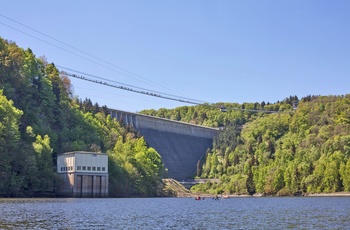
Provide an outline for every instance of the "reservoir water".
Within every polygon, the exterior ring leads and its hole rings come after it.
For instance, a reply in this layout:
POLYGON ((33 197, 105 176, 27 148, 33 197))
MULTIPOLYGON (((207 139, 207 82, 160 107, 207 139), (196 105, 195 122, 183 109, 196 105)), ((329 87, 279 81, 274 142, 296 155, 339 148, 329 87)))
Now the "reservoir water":
POLYGON ((197 201, 192 198, 124 198, 80 199, 76 198, 64 199, 55 198, 51 199, 0 199, 0 229, 350 229, 350 197, 284 197, 258 198, 246 197, 215 200, 208 198, 204 200, 197 201))

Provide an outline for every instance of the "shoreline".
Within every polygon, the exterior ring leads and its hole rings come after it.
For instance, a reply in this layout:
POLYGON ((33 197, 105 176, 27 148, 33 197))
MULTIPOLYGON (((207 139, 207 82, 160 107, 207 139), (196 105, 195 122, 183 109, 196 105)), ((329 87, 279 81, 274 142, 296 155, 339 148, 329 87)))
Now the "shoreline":
MULTIPOLYGON (((222 199, 235 198, 255 197, 259 198, 260 197, 350 197, 350 192, 336 192, 334 193, 307 193, 300 195, 289 195, 283 196, 271 195, 267 195, 262 193, 258 193, 251 195, 246 194, 242 194, 218 195, 218 198, 222 199)), ((176 196, 180 198, 191 197, 195 198, 195 197, 199 196, 203 198, 213 198, 216 196, 212 194, 207 194, 189 193, 191 194, 187 194, 184 196, 176 196)))
POLYGON ((350 192, 337 192, 333 193, 318 193, 308 194, 304 196, 317 197, 350 197, 350 192))
MULTIPOLYGON (((254 198, 275 197, 350 197, 350 192, 335 192, 333 193, 306 193, 299 195, 288 195, 282 196, 272 195, 268 195, 261 193, 256 193, 252 195, 244 194, 235 194, 225 195, 221 194, 217 196, 220 199, 239 198, 247 198, 251 197, 254 198)), ((166 197, 187 198, 195 198, 199 196, 199 197, 207 199, 211 199, 216 197, 216 195, 211 194, 191 193, 185 193, 181 194, 177 194, 176 196, 171 196, 141 197, 137 196, 131 197, 122 197, 124 196, 118 197, 105 197, 108 198, 155 198, 166 197)), ((57 199, 64 198, 78 198, 76 197, 54 197, 50 196, 46 197, 40 196, 42 197, 1 197, 0 195, 0 199, 28 199, 26 198, 36 199, 59 198, 57 199)))

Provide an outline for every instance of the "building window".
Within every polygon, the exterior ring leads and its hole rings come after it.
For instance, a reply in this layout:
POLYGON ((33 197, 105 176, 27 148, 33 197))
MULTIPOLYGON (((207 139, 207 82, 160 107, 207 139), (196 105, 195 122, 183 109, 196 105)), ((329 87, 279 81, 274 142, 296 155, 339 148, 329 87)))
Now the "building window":
POLYGON ((86 170, 86 166, 82 166, 82 170, 86 171, 84 170, 86 170))
POLYGON ((77 166, 77 170, 81 170, 81 166, 77 166))
POLYGON ((61 167, 61 172, 65 171, 64 170, 64 167, 61 167))
POLYGON ((105 167, 102 167, 102 171, 106 171, 105 167))
POLYGON ((87 169, 89 171, 91 171, 91 166, 88 166, 87 169))
POLYGON ((97 171, 101 171, 101 167, 97 167, 97 171))
POLYGON ((92 171, 96 171, 96 167, 93 166, 92 169, 92 171))
POLYGON ((97 154, 94 154, 91 156, 96 157, 97 157, 97 154))

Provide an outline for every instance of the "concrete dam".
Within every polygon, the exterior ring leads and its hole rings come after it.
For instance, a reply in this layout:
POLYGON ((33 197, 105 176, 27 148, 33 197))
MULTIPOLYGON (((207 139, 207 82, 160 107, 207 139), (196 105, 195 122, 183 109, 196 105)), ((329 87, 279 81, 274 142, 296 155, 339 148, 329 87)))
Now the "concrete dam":
POLYGON ((116 110, 110 110, 112 117, 118 120, 122 120, 125 124, 130 125, 142 135, 150 147, 154 148, 161 156, 165 167, 168 169, 168 173, 167 177, 181 181, 193 177, 196 173, 198 161, 202 159, 205 156, 207 149, 212 147, 213 138, 219 133, 218 129, 195 125, 187 123, 166 119, 134 113, 127 112, 116 110))

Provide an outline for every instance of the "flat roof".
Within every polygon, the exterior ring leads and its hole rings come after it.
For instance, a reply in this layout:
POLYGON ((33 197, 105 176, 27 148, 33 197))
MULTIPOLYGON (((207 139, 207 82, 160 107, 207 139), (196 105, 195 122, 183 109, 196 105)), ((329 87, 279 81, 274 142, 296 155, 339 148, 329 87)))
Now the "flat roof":
POLYGON ((84 151, 71 151, 73 152, 68 152, 60 154, 58 155, 66 155, 81 154, 88 154, 92 155, 90 154, 103 155, 107 155, 107 153, 92 152, 84 151))

